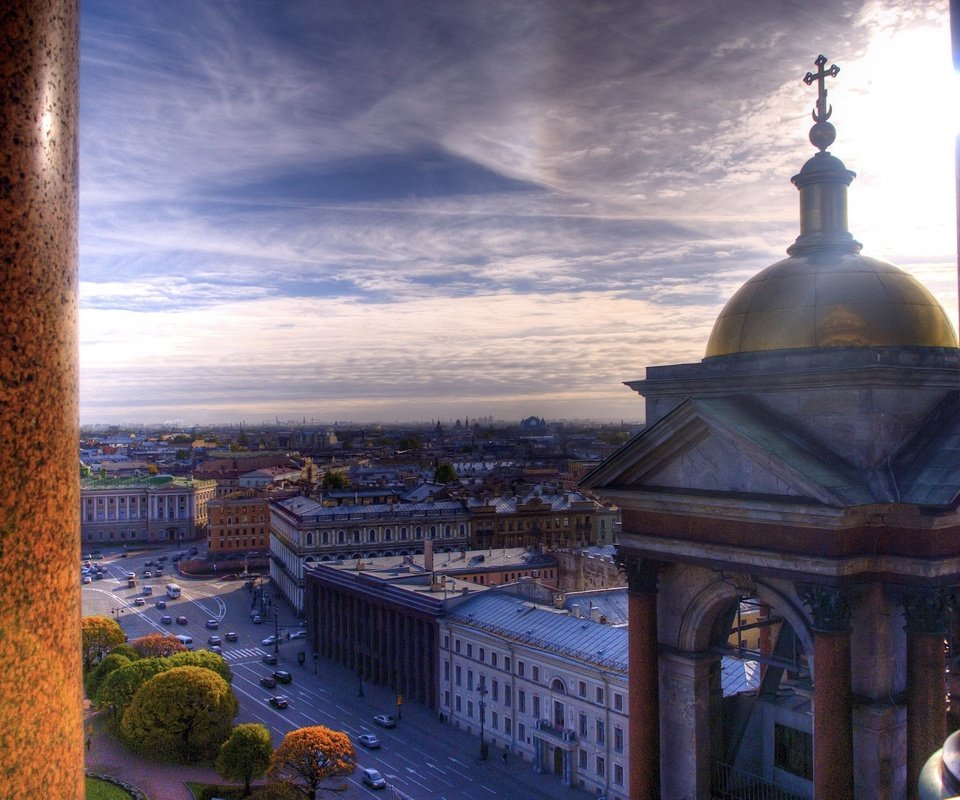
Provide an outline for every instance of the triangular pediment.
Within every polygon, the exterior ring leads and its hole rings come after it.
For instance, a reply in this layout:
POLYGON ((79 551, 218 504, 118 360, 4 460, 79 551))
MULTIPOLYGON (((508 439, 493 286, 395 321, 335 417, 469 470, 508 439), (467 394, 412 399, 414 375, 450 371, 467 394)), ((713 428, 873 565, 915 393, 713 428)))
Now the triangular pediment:
POLYGON ((723 493, 742 496, 781 497, 795 501, 802 499, 834 506, 857 505, 876 501, 862 475, 841 457, 756 402, 744 397, 703 400, 688 400, 619 449, 584 478, 582 485, 593 490, 622 489, 700 493, 723 493))

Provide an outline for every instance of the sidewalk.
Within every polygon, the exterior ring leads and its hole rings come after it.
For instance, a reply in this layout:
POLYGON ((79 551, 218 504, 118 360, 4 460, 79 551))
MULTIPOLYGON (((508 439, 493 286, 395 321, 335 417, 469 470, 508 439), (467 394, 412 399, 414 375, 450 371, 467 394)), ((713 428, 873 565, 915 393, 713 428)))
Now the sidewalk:
POLYGON ((85 730, 89 731, 92 725, 93 733, 89 734, 90 746, 86 754, 85 766, 88 771, 102 775, 115 777, 135 786, 150 800, 195 800, 186 785, 185 781, 212 782, 220 783, 221 779, 211 767, 199 765, 174 765, 151 761, 126 749, 106 730, 102 717, 91 709, 89 701, 85 701, 84 720, 85 730))

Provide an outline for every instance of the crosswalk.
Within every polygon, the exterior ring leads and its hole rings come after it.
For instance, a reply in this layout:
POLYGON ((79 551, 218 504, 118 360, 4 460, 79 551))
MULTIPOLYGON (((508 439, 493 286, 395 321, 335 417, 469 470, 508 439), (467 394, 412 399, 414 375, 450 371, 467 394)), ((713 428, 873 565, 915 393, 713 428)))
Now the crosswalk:
POLYGON ((236 648, 224 649, 221 654, 225 660, 238 660, 246 658, 260 658, 267 653, 262 649, 258 647, 249 647, 247 648, 236 648))

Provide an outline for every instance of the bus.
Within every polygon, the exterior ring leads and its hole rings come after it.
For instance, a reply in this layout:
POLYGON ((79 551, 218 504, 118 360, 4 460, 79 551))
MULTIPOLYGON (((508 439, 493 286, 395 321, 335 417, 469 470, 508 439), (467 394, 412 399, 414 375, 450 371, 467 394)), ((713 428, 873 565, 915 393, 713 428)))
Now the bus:
POLYGON ((181 590, 179 586, 175 583, 171 583, 166 585, 166 593, 168 597, 172 599, 179 598, 181 594, 181 590))

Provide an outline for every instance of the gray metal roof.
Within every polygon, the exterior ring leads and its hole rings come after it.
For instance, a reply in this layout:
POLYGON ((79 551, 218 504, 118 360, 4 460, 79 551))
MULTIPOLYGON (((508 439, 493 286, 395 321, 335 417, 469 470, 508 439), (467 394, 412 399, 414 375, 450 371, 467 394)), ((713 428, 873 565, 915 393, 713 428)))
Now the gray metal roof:
POLYGON ((352 519, 356 520, 389 516, 400 519, 406 516, 416 516, 445 515, 464 511, 463 505, 458 501, 445 501, 410 503, 386 503, 363 505, 350 505, 325 507, 310 498, 299 496, 276 502, 291 513, 302 518, 312 518, 317 521, 322 520, 352 519))
POLYGON ((578 619, 567 613, 533 605, 530 601, 490 589, 462 603, 447 615, 448 619, 544 650, 626 674, 628 661, 628 636, 626 627, 614 627, 584 618, 578 619))

